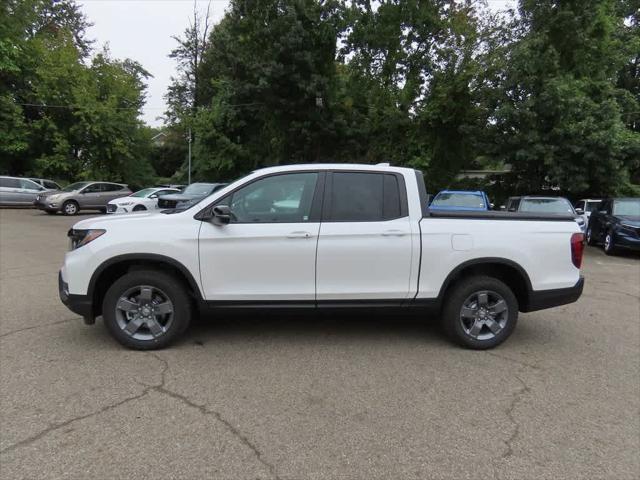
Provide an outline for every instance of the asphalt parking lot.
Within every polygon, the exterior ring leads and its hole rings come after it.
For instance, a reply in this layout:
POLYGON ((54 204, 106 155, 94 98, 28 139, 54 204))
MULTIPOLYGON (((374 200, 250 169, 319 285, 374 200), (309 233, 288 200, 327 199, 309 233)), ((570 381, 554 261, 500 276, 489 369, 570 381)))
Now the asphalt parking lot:
POLYGON ((363 317, 301 314, 215 318, 198 321, 176 347, 152 353, 128 351, 111 339, 100 322, 90 328, 60 303, 57 291, 57 272, 67 247, 66 230, 82 217, 49 216, 35 210, 0 210, 0 478, 4 478, 307 479, 483 479, 637 479, 640 472, 640 259, 636 256, 606 257, 600 249, 588 248, 584 264, 585 292, 577 304, 523 315, 514 335, 501 347, 487 352, 465 351, 446 342, 432 320, 394 314, 363 317))

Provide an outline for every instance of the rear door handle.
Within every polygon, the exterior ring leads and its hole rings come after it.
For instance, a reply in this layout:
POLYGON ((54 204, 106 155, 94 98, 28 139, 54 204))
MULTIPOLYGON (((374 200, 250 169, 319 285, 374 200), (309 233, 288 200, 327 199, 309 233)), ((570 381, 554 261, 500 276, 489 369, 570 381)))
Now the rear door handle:
POLYGON ((405 232, 401 230, 388 230, 383 232, 382 231, 382 236, 404 236, 405 234, 405 232))
POLYGON ((296 232, 292 232, 287 235, 287 238, 293 239, 300 238, 310 238, 311 236, 312 235, 308 232, 304 231, 294 231, 296 232))

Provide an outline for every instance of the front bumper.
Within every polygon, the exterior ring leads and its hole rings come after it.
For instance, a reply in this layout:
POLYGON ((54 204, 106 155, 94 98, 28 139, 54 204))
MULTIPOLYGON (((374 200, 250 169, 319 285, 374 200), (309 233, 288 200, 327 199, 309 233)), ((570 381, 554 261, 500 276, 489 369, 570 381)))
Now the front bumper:
POLYGON ((59 204, 56 202, 52 202, 48 201, 45 196, 45 199, 35 200, 33 204, 35 208, 42 210, 51 211, 58 211, 59 209, 59 204))
POLYGON ((615 233, 614 242, 615 247, 635 251, 640 251, 640 233, 636 233, 629 231, 621 229, 615 233))
POLYGON ((93 310, 93 303, 91 298, 86 295, 79 295, 69 294, 67 283, 63 280, 62 272, 59 272, 58 278, 59 290, 59 295, 62 302, 69 310, 83 317, 85 324, 91 324, 95 323, 95 316, 93 310))
POLYGON ((533 291, 529 291, 527 304, 522 307, 520 311, 527 312, 535 311, 572 303, 578 300, 583 291, 584 285, 584 277, 581 276, 576 284, 572 287, 557 289, 533 291))

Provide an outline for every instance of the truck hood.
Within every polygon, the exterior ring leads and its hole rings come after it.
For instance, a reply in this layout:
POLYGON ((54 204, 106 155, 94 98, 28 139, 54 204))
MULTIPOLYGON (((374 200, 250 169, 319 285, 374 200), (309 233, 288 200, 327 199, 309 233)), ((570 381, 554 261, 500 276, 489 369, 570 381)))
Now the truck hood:
POLYGON ((96 217, 83 220, 73 225, 72 229, 104 229, 109 230, 109 226, 125 227, 128 221, 134 227, 138 229, 140 228, 140 223, 146 221, 165 221, 168 217, 165 215, 160 215, 155 212, 142 212, 135 215, 113 215, 96 217))

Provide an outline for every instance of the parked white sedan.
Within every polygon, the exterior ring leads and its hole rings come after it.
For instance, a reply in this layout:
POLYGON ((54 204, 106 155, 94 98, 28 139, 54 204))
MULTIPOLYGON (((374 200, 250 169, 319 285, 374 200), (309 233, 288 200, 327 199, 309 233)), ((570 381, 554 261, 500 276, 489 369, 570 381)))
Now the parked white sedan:
POLYGON ((138 191, 128 196, 117 198, 107 203, 107 213, 125 213, 152 210, 158 209, 158 196, 176 193, 180 193, 180 190, 172 188, 147 188, 138 191))

